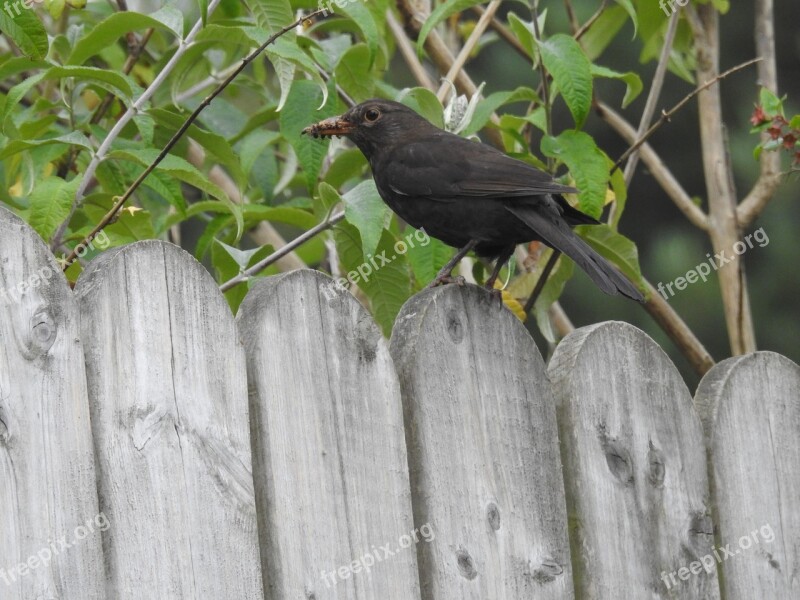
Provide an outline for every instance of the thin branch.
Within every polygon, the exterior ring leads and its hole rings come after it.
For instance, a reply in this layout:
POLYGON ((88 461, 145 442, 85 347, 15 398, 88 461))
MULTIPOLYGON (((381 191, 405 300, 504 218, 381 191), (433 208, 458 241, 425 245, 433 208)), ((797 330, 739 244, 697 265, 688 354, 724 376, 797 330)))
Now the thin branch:
MULTIPOLYGON (((780 154, 775 152, 762 152, 760 158, 760 175, 753 187, 737 208, 736 213, 739 226, 745 229, 760 214, 774 195, 783 180, 783 175, 780 171, 780 154)), ((778 88, 775 43, 773 0, 756 0, 755 13, 755 32, 756 52, 763 60, 758 66, 758 77, 760 85, 777 94, 778 88)), ((762 134, 762 140, 767 138, 769 134, 762 134)))
MULTIPOLYGON (((675 10, 671 16, 660 56, 637 132, 637 139, 641 138, 646 132, 650 125, 663 85, 679 20, 680 10, 675 10)), ((626 186, 630 185, 639 157, 638 149, 632 152, 625 166, 624 175, 626 186)))
POLYGON ((677 112, 696 96, 719 81, 736 72, 762 60, 761 58, 755 58, 729 69, 723 73, 715 76, 688 94, 668 111, 663 111, 658 121, 649 128, 645 134, 641 137, 629 148, 619 158, 611 169, 612 173, 635 151, 646 141, 666 122, 677 112))
POLYGON ((644 280, 649 293, 646 303, 642 306, 647 311, 682 352, 698 375, 702 376, 715 364, 714 359, 697 338, 692 331, 649 281, 644 280))
POLYGON ((186 101, 207 88, 218 84, 222 80, 238 68, 238 64, 233 64, 217 73, 213 74, 176 95, 175 100, 175 104, 180 105, 184 104, 186 101))
POLYGON ((253 266, 227 281, 219 286, 220 291, 223 293, 235 286, 246 281, 251 277, 268 267, 292 251, 317 235, 333 226, 344 218, 344 211, 340 211, 316 226, 302 234, 253 266))
MULTIPOLYGON (((684 215, 696 226, 705 232, 708 228, 708 215, 694 202, 657 153, 649 144, 645 143, 639 147, 643 161, 661 187, 684 215)), ((598 101, 595 106, 597 113, 631 145, 637 140, 637 131, 622 116, 607 105, 598 101)))
MULTIPOLYGON (((215 164, 208 171, 208 179, 223 189, 232 201, 238 204, 248 204, 249 200, 241 194, 239 187, 222 167, 215 164)), ((249 231, 249 235, 258 246, 270 245, 274 248, 282 248, 287 242, 269 221, 261 221, 249 231)), ((206 154, 202 146, 190 138, 188 147, 187 160, 198 169, 202 168, 205 162, 206 154)), ((289 271, 303 268, 307 266, 297 254, 293 252, 278 261, 278 268, 282 271, 289 271)))
MULTIPOLYGON (((426 51, 440 72, 446 73, 454 63, 455 59, 445 43, 436 31, 431 31, 424 43, 426 51)), ((418 34, 425 17, 419 13, 412 0, 398 0, 398 8, 406 21, 406 25, 418 34)), ((459 92, 470 97, 477 93, 477 86, 462 68, 457 74, 453 83, 459 92)), ((502 138, 499 132, 493 128, 487 128, 483 129, 489 141, 499 148, 503 147, 502 138)), ((492 123, 499 123, 497 116, 493 112, 492 123)))
MULTIPOLYGON (((491 19, 490 26, 504 41, 526 60, 531 60, 525 48, 514 35, 509 28, 502 23, 496 17, 491 19)), ((477 5, 470 8, 471 11, 480 17, 485 13, 485 9, 481 6, 477 5)))
POLYGON ((391 10, 387 10, 386 15, 387 23, 397 43, 398 48, 413 76, 421 86, 432 90, 436 86, 425 69, 417 58, 414 48, 405 33, 402 26, 397 20, 394 14, 391 10))
POLYGON ((523 309, 526 315, 531 311, 540 295, 557 261, 561 254, 561 252, 552 248, 552 252, 539 277, 536 284, 523 309))
POLYGON ((598 9, 583 25, 580 29, 575 32, 574 37, 575 40, 578 41, 586 34, 603 13, 607 7, 607 0, 603 0, 600 7, 598 9))
MULTIPOLYGON (((545 113, 546 127, 546 136, 552 136, 552 119, 549 92, 548 75, 542 59, 541 52, 538 50, 541 46, 542 39, 538 21, 539 15, 538 16, 537 0, 530 0, 530 7, 532 16, 534 34, 537 46, 537 52, 539 52, 539 69, 541 77, 541 84, 543 103, 545 113)), ((553 158, 549 157, 547 159, 549 170, 552 170, 553 162, 553 158)))
POLYGON ((443 103, 450 88, 447 82, 452 82, 456 76, 462 69, 467 60, 494 16, 502 1, 503 0, 492 0, 489 4, 454 61, 444 78, 445 80, 441 85, 437 93, 438 100, 443 103))
MULTIPOLYGON (((244 59, 237 70, 232 73, 208 96, 203 100, 171 138, 156 158, 137 178, 89 234, 84 239, 81 243, 89 243, 95 235, 111 222, 125 203, 144 180, 168 154, 170 149, 176 144, 193 123, 199 115, 211 102, 218 95, 245 69, 247 65, 259 55, 278 38, 304 22, 322 13, 325 9, 319 9, 306 16, 301 17, 269 37, 263 44, 244 59)), ((74 249, 66 259, 65 270, 78 255, 74 249)), ((208 7, 209 13, 216 7, 217 0, 212 0, 208 7)), ((110 134, 106 141, 112 136, 110 134)))

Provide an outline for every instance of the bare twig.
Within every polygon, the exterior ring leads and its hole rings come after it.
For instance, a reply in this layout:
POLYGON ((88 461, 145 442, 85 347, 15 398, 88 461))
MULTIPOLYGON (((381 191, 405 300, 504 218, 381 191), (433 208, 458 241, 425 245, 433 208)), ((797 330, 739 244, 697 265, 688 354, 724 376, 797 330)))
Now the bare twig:
MULTIPOLYGON (((680 10, 675 10, 670 19, 661 53, 653 79, 644 110, 643 111, 637 132, 637 139, 641 138, 646 132, 650 125, 664 82, 680 15, 680 10)), ((638 149, 632 152, 625 166, 624 175, 626 186, 630 185, 639 157, 638 149)))
POLYGON ((603 13, 607 7, 607 0, 603 0, 603 1, 597 11, 576 31, 574 35, 574 39, 578 41, 586 34, 603 13))
MULTIPOLYGON (((703 164, 709 209, 709 233, 715 253, 729 251, 742 235, 736 213, 737 197, 733 179, 733 172, 727 145, 723 121, 721 94, 718 86, 705 85, 697 95, 703 164)), ((736 253, 725 267, 718 271, 726 324, 732 356, 756 351, 755 333, 742 258, 736 253)), ((688 5, 685 9, 693 34, 697 57, 696 71, 699 81, 705 80, 713 83, 734 70, 718 75, 719 59, 719 14, 712 5, 688 5)), ((759 58, 737 68, 756 62, 759 58)))
POLYGON ((432 90, 436 86, 425 69, 417 58, 414 48, 405 33, 401 24, 399 23, 391 10, 387 10, 386 15, 387 23, 397 43, 397 46, 412 74, 419 84, 421 86, 432 90))
MULTIPOLYGON (((208 171, 208 179, 223 189, 228 195, 232 201, 238 204, 249 204, 248 198, 242 196, 239 187, 222 167, 214 164, 208 171)), ((260 221, 249 233, 254 242, 260 246, 270 245, 274 248, 282 248, 287 242, 269 221, 260 221)), ((202 168, 206 157, 205 150, 195 140, 189 139, 187 159, 191 164, 198 168, 202 168)), ((278 262, 278 268, 282 271, 289 271, 302 268, 307 266, 296 253, 292 252, 278 262)))
POLYGON ((629 148, 620 157, 611 169, 612 173, 621 166, 622 163, 646 141, 665 123, 670 120, 672 116, 687 104, 691 100, 724 78, 761 60, 761 58, 756 58, 745 62, 730 69, 721 74, 717 74, 712 77, 703 84, 691 92, 675 105, 667 111, 663 111, 659 120, 648 129, 646 133, 642 136, 629 148))
POLYGON ((447 82, 452 82, 456 76, 461 70, 489 24, 500 5, 502 0, 492 0, 489 4, 462 48, 445 76, 445 80, 440 87, 437 93, 440 102, 443 102, 450 88, 447 82))
MULTIPOLYGON (((490 27, 511 47, 526 60, 529 60, 530 58, 526 50, 523 46, 510 30, 496 18, 491 18, 490 27)), ((485 9, 478 5, 471 7, 471 11, 480 17, 485 13, 485 9)))
POLYGON ((715 363, 713 358, 687 325, 653 286, 650 282, 645 281, 649 293, 647 301, 643 306, 647 311, 682 352, 698 375, 703 376, 715 363))
MULTIPOLYGON (((201 102, 172 137, 152 163, 142 172, 121 197, 120 196, 109 211, 85 238, 82 243, 89 243, 95 235, 111 222, 125 203, 144 180, 158 165, 167 155, 171 149, 189 128, 199 115, 211 102, 217 95, 223 91, 244 68, 278 38, 296 27, 303 22, 322 13, 324 9, 320 9, 305 16, 301 17, 269 37, 263 44, 244 59, 237 70, 232 73, 208 96, 201 102)), ((66 259, 65 269, 73 262, 77 255, 74 249, 66 259)), ((208 9, 210 13, 214 4, 213 0, 208 9)))
POLYGON ((526 315, 531 311, 534 306, 536 301, 540 295, 557 261, 561 254, 561 252, 552 248, 552 252, 539 277, 535 286, 524 307, 524 311, 526 315))
MULTIPOLYGON (((708 230, 708 217, 700 207, 695 204, 691 198, 660 157, 647 142, 639 147, 642 159, 658 183, 675 204, 694 225, 704 231, 708 230)), ((637 131, 623 117, 607 105, 598 101, 595 105, 597 113, 631 145, 637 140, 637 131)))
MULTIPOLYGON (((780 154, 775 152, 762 152, 760 158, 760 175, 753 187, 737 208, 736 215, 740 227, 745 228, 759 215, 774 195, 783 180, 783 175, 780 171, 780 154)), ((777 94, 778 90, 775 44, 773 0, 757 0, 755 4, 755 31, 756 53, 763 59, 758 66, 758 77, 760 85, 777 94)), ((769 134, 763 133, 762 140, 767 138, 769 134)))
POLYGON ((225 292, 235 286, 245 281, 249 278, 260 272, 312 238, 336 224, 344 218, 344 211, 340 211, 316 226, 302 234, 253 266, 219 286, 220 292, 225 292))
MULTIPOLYGON (((541 54, 540 50, 542 39, 538 22, 539 14, 538 16, 537 0, 530 0, 530 6, 533 24, 533 29, 539 54, 539 69, 541 77, 541 84, 543 103, 545 113, 546 125, 546 135, 551 136, 552 132, 551 109, 549 95, 548 75, 541 54)), ((552 171, 553 161, 551 157, 547 157, 548 168, 552 171)))

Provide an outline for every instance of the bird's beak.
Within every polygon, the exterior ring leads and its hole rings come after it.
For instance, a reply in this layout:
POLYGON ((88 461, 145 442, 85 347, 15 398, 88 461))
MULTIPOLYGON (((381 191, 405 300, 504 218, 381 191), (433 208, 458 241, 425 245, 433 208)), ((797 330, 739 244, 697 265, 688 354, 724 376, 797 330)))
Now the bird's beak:
POLYGON ((342 116, 330 118, 311 125, 303 129, 301 134, 309 134, 315 138, 320 136, 347 135, 355 130, 355 125, 342 117, 342 116))

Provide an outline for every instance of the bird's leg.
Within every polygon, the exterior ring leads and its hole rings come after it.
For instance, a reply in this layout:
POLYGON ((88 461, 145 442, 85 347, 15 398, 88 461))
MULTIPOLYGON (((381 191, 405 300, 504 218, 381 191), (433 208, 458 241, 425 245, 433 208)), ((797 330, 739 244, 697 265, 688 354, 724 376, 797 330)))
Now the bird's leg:
POLYGON ((498 257, 497 257, 494 269, 492 273, 485 283, 486 289, 493 290, 495 281, 496 281, 503 266, 510 258, 514 251, 515 247, 514 245, 510 245, 502 250, 498 257))
POLYGON ((453 282, 463 284, 463 278, 459 278, 455 279, 451 277, 451 272, 462 258, 477 245, 478 241, 476 240, 471 240, 453 256, 451 260, 441 268, 434 279, 427 285, 425 289, 433 288, 443 283, 449 283, 453 282))

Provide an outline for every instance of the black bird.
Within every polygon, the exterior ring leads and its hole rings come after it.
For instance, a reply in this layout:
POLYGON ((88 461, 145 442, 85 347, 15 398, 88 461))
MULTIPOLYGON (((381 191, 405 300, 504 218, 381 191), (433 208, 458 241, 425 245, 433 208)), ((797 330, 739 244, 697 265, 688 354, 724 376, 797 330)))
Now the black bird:
POLYGON ((450 273, 459 260, 473 248, 478 255, 498 259, 487 285, 491 289, 502 266, 511 256, 517 244, 538 240, 568 256, 586 272, 603 292, 613 295, 620 293, 641 303, 643 296, 634 285, 570 229, 575 225, 600 223, 569 205, 560 194, 578 192, 573 188, 559 184, 549 175, 486 144, 471 141, 438 128, 404 105, 388 100, 372 99, 353 107, 344 114, 306 127, 302 132, 315 137, 341 135, 352 140, 369 161, 378 192, 387 205, 407 223, 460 250, 440 272, 431 285, 452 280, 450 273))

